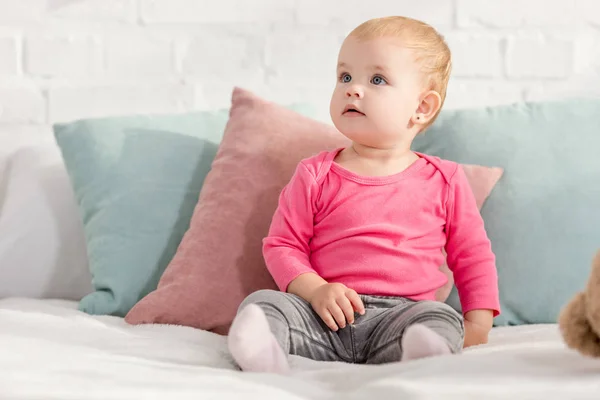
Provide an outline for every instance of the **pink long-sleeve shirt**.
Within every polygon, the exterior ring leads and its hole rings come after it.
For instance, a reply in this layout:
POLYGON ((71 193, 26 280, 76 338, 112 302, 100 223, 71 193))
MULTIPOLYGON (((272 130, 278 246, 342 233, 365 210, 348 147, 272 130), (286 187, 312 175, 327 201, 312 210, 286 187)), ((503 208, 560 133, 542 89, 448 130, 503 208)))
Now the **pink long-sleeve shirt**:
POLYGON ((445 261, 442 249, 446 249, 448 266, 453 273, 464 314, 473 309, 490 309, 498 316, 500 310, 495 259, 472 191, 460 164, 418 153, 419 159, 401 173, 384 177, 368 177, 355 174, 335 163, 334 159, 341 149, 330 152, 323 152, 300 163, 290 181, 283 190, 268 234, 263 243, 263 251, 267 267, 281 291, 286 291, 290 282, 303 273, 316 273, 330 283, 339 282, 361 294, 404 297, 416 300, 435 300, 435 294, 447 281, 447 276, 439 268, 445 261))

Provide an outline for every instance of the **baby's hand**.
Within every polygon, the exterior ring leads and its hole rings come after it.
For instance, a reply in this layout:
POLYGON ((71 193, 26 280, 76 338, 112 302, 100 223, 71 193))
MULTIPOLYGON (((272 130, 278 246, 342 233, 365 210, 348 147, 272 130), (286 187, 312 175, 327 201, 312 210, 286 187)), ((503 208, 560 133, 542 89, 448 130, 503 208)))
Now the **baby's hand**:
POLYGON ((465 329, 464 348, 488 343, 488 336, 493 324, 493 312, 490 310, 473 310, 465 313, 464 324, 465 329))
POLYGON ((351 324, 354 322, 354 313, 355 311, 362 315, 364 314, 364 306, 357 292, 340 283, 329 283, 320 286, 314 291, 310 299, 310 303, 314 310, 322 319, 329 328, 335 331, 346 326, 346 323, 351 324))
POLYGON ((464 322, 465 326, 464 348, 488 343, 488 338, 489 330, 475 323, 465 320, 464 322))

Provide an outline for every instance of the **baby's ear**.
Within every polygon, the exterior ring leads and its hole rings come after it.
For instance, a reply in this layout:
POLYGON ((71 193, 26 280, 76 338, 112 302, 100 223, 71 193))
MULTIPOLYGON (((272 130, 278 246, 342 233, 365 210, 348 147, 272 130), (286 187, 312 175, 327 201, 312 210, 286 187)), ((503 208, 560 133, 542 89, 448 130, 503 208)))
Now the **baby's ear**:
MULTIPOLYGON (((418 126, 427 126, 430 122, 437 114, 441 107, 442 102, 441 97, 436 91, 430 90, 422 95, 419 105, 412 119, 412 123, 418 126)), ((423 129, 419 130, 423 132, 423 129)))

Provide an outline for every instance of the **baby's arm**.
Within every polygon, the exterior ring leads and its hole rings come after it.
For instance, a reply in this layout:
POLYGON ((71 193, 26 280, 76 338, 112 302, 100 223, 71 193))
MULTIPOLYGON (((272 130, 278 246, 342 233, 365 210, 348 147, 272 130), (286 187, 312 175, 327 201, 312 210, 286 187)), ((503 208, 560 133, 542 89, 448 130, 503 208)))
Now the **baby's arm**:
POLYGON ((277 209, 274 215, 268 237, 264 240, 263 251, 267 267, 281 291, 298 295, 311 304, 315 311, 332 330, 345 327, 346 323, 354 323, 354 311, 364 314, 364 307, 360 298, 356 292, 339 283, 329 283, 316 273, 310 263, 310 241, 313 235, 314 217, 316 206, 314 202, 319 189, 314 175, 306 165, 300 164, 291 180, 282 191, 277 209))
POLYGON ((462 168, 459 166, 451 181, 447 204, 447 219, 446 230, 447 240, 446 247, 448 266, 453 272, 465 319, 465 347, 480 344, 486 343, 493 323, 493 318, 500 313, 497 274, 494 255, 491 248, 491 244, 485 230, 484 223, 478 208, 471 188, 462 168))
POLYGON ((318 275, 311 273, 306 273, 299 276, 290 282, 287 289, 288 293, 295 294, 310 302, 316 290, 320 287, 328 283, 328 282, 318 275))
POLYGON ((318 186, 313 174, 306 165, 300 163, 290 181, 283 189, 279 198, 278 206, 273 217, 268 235, 263 241, 263 253, 267 268, 280 290, 284 292, 288 291, 290 283, 303 274, 309 274, 318 276, 312 267, 310 261, 310 241, 313 235, 313 230, 315 207, 315 199, 318 192, 318 186))

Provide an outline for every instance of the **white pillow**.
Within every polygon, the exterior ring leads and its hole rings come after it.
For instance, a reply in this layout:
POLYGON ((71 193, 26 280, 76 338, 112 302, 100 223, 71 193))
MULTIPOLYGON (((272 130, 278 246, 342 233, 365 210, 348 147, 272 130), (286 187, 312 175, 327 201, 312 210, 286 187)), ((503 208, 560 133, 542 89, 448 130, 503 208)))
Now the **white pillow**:
POLYGON ((0 297, 57 298, 71 300, 78 300, 92 291, 82 222, 66 170, 58 147, 54 143, 20 147, 0 164, 0 297))

